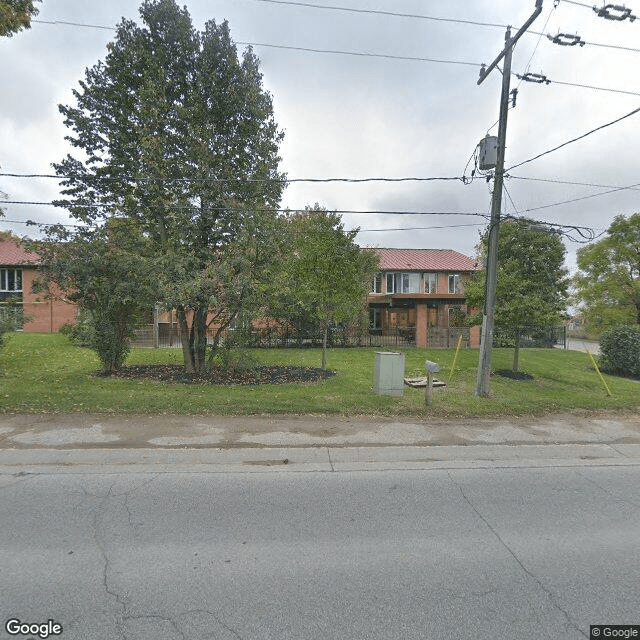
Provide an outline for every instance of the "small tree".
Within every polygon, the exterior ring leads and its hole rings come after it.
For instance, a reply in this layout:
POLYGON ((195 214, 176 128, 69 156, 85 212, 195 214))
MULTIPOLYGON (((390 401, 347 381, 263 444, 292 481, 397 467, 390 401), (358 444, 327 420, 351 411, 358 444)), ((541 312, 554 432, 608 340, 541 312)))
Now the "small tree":
POLYGON ((31 26, 31 19, 38 14, 38 10, 35 6, 35 2, 39 2, 41 0, 0 0, 0 36, 5 36, 9 37, 23 29, 29 29, 31 26))
MULTIPOLYGON (((519 370, 519 353, 522 337, 527 330, 550 328, 562 322, 566 307, 568 280, 564 261, 566 250, 558 235, 532 229, 530 221, 508 221, 501 226, 498 246, 498 262, 495 319, 495 326, 513 339, 515 347, 512 368, 515 373, 519 370)), ((477 273, 473 280, 467 283, 465 290, 469 307, 482 308, 484 304, 486 273, 484 270, 477 273)), ((479 262, 485 263, 487 237, 486 233, 481 237, 479 262)))
POLYGON ((287 241, 288 249, 283 256, 274 281, 275 286, 271 298, 271 314, 280 319, 287 320, 288 316, 305 317, 310 324, 317 324, 321 329, 323 341, 322 368, 327 369, 327 344, 330 325, 358 319, 364 306, 372 277, 378 270, 378 257, 374 252, 363 250, 354 242, 358 230, 346 231, 338 214, 330 212, 316 204, 314 207, 307 207, 304 212, 291 214, 287 218, 287 241))
POLYGON ((617 216, 610 226, 605 237, 599 241, 579 249, 577 255, 578 272, 573 278, 576 302, 582 303, 584 314, 590 327, 597 331, 621 325, 640 324, 640 212, 629 217, 617 216))
POLYGON ((85 229, 72 234, 60 226, 53 226, 48 229, 48 239, 37 243, 34 247, 41 257, 41 275, 35 290, 46 291, 49 296, 61 296, 77 304, 89 316, 88 346, 96 352, 101 361, 103 374, 114 374, 122 366, 129 351, 134 327, 139 326, 157 300, 158 290, 154 262, 150 256, 148 242, 140 233, 139 225, 129 220, 115 218, 99 229, 85 229))

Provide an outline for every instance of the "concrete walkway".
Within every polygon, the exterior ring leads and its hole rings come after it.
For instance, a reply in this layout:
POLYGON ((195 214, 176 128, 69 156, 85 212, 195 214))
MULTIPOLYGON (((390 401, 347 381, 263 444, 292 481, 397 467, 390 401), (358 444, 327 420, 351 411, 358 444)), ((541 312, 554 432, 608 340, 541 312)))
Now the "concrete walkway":
POLYGON ((394 468, 428 468, 446 465, 493 465, 570 464, 640 464, 640 414, 586 413, 567 413, 540 417, 458 420, 407 421, 384 418, 348 418, 332 416, 268 416, 229 417, 207 416, 32 415, 18 414, 0 416, 0 467, 28 472, 52 466, 102 465, 136 467, 137 471, 167 466, 188 470, 203 466, 209 469, 255 471, 316 469, 325 470, 369 468, 373 465, 390 465, 394 468))

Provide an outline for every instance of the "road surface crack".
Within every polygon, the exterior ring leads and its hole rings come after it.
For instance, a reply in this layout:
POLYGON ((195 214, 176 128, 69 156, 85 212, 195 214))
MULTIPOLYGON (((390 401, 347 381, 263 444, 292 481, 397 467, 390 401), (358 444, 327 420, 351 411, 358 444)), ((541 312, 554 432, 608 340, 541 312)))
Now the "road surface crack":
POLYGON ((328 458, 332 473, 333 472, 335 471, 332 460, 331 459, 330 450, 328 447, 327 450, 328 458))
POLYGON ((568 612, 556 601, 554 593, 548 588, 544 584, 537 576, 524 565, 515 552, 503 539, 497 531, 484 516, 465 493, 462 487, 456 480, 450 472, 448 472, 449 477, 454 485, 456 486, 464 500, 509 554, 528 577, 534 581, 545 594, 554 608, 563 615, 568 625, 585 638, 589 637, 571 618, 568 612))

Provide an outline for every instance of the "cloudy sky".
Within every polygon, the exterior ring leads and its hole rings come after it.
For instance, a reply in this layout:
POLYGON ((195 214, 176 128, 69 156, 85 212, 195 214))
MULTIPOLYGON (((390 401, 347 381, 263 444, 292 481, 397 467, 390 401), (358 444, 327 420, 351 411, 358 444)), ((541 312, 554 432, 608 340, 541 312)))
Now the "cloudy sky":
MULTIPOLYGON (((472 175, 474 148, 488 132, 496 136, 501 77, 497 69, 478 87, 479 65, 491 62, 503 48, 506 25, 518 29, 534 11, 535 0, 303 0, 296 2, 265 0, 191 0, 186 4, 198 29, 209 19, 228 20, 236 43, 252 43, 261 61, 265 88, 273 94, 276 118, 286 135, 280 151, 288 178, 455 178, 472 175)), ((518 89, 516 105, 509 113, 506 166, 514 166, 626 115, 640 107, 640 0, 627 0, 626 6, 639 20, 604 20, 585 2, 544 0, 542 13, 514 51, 512 72, 544 75, 551 83, 537 84, 512 77, 511 87, 518 89), (585 45, 561 46, 550 41, 556 35, 579 36, 585 45)), ((32 29, 1 40, 0 165, 2 173, 45 174, 69 152, 58 104, 73 104, 72 92, 86 69, 104 57, 115 26, 123 16, 138 20, 138 2, 131 0, 44 0, 32 29)), ((640 212, 640 112, 509 172, 502 212, 565 225, 579 225, 602 233, 616 215, 640 212)), ((343 214, 346 228, 361 227, 358 242, 364 246, 453 249, 472 256, 484 218, 433 213, 486 214, 490 209, 490 185, 482 178, 465 185, 461 180, 343 183, 293 183, 286 190, 282 205, 296 209, 317 202, 331 209, 362 212, 343 214), (374 212, 421 212, 418 216, 374 212)), ((62 210, 40 205, 7 204, 0 228, 34 236, 38 231, 18 221, 68 222, 62 210)), ((46 202, 58 196, 56 180, 0 177, 0 188, 13 201, 46 202)), ((570 268, 579 244, 566 237, 570 268)))

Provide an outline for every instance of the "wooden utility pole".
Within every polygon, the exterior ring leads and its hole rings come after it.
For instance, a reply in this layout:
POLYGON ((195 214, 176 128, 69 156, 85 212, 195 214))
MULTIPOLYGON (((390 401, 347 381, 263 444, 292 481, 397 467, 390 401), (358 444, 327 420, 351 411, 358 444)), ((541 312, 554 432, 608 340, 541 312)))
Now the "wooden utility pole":
POLYGON ((480 352, 475 395, 487 397, 490 393, 490 380, 496 296, 498 253, 498 244, 502 199, 505 157, 507 123, 509 106, 512 51, 516 43, 542 11, 542 0, 536 0, 536 7, 534 12, 512 39, 511 29, 507 27, 504 49, 487 69, 482 68, 477 85, 480 85, 496 66, 504 58, 498 136, 498 143, 487 251, 485 302, 481 337, 480 352))

